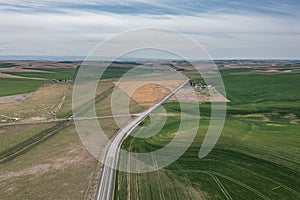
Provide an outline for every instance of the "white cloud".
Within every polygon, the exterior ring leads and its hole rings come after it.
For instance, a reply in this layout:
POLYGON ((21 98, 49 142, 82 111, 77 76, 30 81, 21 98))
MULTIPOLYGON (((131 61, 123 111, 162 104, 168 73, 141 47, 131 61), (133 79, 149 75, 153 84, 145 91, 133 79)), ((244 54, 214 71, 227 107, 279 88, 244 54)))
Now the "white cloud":
POLYGON ((69 13, 37 13, 33 14, 2 12, 0 15, 0 24, 1 28, 0 37, 0 42, 9 45, 9 48, 1 51, 0 55, 85 55, 97 44, 107 38, 122 31, 143 27, 154 27, 170 29, 185 33, 189 35, 205 46, 213 57, 255 57, 264 58, 295 57, 299 58, 300 46, 300 22, 297 18, 266 16, 254 14, 249 15, 235 14, 208 14, 195 16, 173 15, 138 15, 102 13, 78 12, 69 13))

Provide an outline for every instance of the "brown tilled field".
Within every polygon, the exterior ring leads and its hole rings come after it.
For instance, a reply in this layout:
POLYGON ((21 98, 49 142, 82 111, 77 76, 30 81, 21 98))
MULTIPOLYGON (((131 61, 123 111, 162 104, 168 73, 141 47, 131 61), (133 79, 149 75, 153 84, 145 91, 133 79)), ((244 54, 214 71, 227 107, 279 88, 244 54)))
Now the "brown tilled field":
POLYGON ((150 106, 154 104, 164 97, 165 96, 170 93, 170 91, 174 89, 184 81, 182 80, 160 80, 158 81, 131 81, 119 82, 115 83, 119 88, 134 100, 140 105, 143 106, 150 106))

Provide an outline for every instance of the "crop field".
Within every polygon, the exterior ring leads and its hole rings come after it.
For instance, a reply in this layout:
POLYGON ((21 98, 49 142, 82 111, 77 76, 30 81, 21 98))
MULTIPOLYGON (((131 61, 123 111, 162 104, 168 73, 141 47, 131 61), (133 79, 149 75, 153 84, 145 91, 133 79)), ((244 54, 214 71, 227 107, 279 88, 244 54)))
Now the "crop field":
MULTIPOLYGON (((209 123, 210 111, 210 103, 199 104, 201 120, 198 128, 198 133, 189 149, 174 163, 156 172, 137 174, 118 172, 115 193, 115 199, 230 199, 300 199, 300 191, 298 187, 300 178, 299 134, 300 122, 300 75, 297 71, 281 73, 248 73, 250 69, 227 69, 221 71, 228 98, 226 122, 221 137, 212 152, 204 159, 198 159, 198 153, 209 123)), ((0 84, 8 87, 0 87, 0 96, 28 93, 33 92, 29 97, 19 102, 0 104, 0 123, 15 122, 11 119, 31 124, 0 126, 0 187, 1 199, 65 199, 66 195, 69 199, 92 199, 99 179, 99 164, 85 149, 81 143, 72 121, 52 122, 47 120, 58 118, 67 118, 72 116, 72 83, 52 83, 46 80, 64 78, 74 79, 77 68, 33 68, 46 72, 29 74, 18 74, 18 76, 48 79, 44 80, 0 78, 0 84), (34 123, 42 120, 46 123, 34 123)), ((159 134, 146 138, 135 138, 131 136, 124 141, 122 148, 135 152, 150 152, 161 148, 171 141, 180 124, 180 105, 173 100, 162 104, 167 112, 167 120, 159 134)), ((111 115, 111 95, 116 85, 116 81, 133 67, 110 66, 104 73, 95 94, 95 107, 97 116, 111 115)), ((113 117, 97 120, 107 136, 111 139, 119 129, 113 117)), ((158 123, 163 119, 158 115, 155 119, 148 117, 133 131, 132 135, 151 134, 152 128, 146 132, 142 130, 153 122, 158 123)), ((140 113, 147 108, 132 98, 129 102, 130 113, 140 113)), ((81 109, 85 110, 93 106, 90 102, 86 102, 81 109)), ((183 114, 190 116, 195 113, 192 107, 183 114)), ((189 72, 188 76, 193 79, 202 79, 197 75, 189 72)), ((146 69, 149 73, 144 76, 152 75, 150 69, 146 69)), ((31 72, 11 72, 15 73, 33 73, 31 72)), ((187 106, 192 104, 185 102, 187 106)))
POLYGON ((6 96, 20 94, 33 92, 35 91, 44 84, 44 81, 40 80, 21 79, 15 78, 0 78, 0 86, 1 84, 0 91, 0 97, 2 96, 6 96))
POLYGON ((129 70, 133 68, 131 67, 117 67, 109 66, 105 71, 102 76, 101 79, 114 79, 114 80, 119 78, 123 76, 122 75, 129 71, 129 70))
MULTIPOLYGON (((53 79, 73 79, 75 75, 76 71, 76 68, 31 68, 37 70, 46 71, 44 72, 4 72, 7 74, 24 77, 37 78, 52 80, 53 79)), ((32 69, 30 68, 29 68, 27 69, 32 69)))
MULTIPOLYGON (((200 104, 201 118, 197 135, 189 149, 175 162, 159 171, 141 174, 118 172, 116 188, 115 199, 237 199, 300 199, 300 192, 299 188, 300 182, 300 158, 299 154, 300 106, 300 88, 296 85, 300 85, 300 74, 296 73, 276 74, 232 74, 237 71, 242 73, 243 69, 231 69, 222 71, 222 76, 226 87, 227 97, 231 101, 228 105, 226 122, 221 137, 212 152, 203 159, 199 159, 198 154, 209 123, 210 109, 210 103, 200 104)), ((129 137, 123 143, 122 148, 135 152, 150 152, 161 148, 173 138, 180 121, 180 109, 177 102, 168 102, 163 104, 169 115, 163 128, 158 135, 147 138, 137 138, 129 137)), ((141 124, 132 134, 142 134, 141 124)))
POLYGON ((8 68, 17 66, 19 66, 13 63, 0 63, 0 68, 8 68))
MULTIPOLYGON (((22 69, 34 70, 38 70, 42 72, 3 72, 3 73, 16 76, 30 78, 35 78, 48 80, 57 79, 55 80, 61 79, 65 79, 69 80, 75 78, 77 72, 77 68, 24 68, 22 69)), ((119 67, 109 66, 102 75, 101 79, 104 80, 110 79, 111 80, 116 80, 122 76, 125 73, 131 69, 133 68, 131 67, 119 67)))

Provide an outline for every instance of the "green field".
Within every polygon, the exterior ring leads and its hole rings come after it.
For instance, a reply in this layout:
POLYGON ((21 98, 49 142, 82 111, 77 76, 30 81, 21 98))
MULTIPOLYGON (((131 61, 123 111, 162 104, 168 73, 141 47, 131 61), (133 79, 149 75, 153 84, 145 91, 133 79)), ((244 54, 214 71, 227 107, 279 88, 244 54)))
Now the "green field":
POLYGON ((38 88, 44 84, 44 81, 40 80, 21 79, 15 78, 0 78, 0 96, 6 96, 18 94, 33 92, 37 90, 38 88))
MULTIPOLYGON (((199 159, 198 154, 209 123, 210 107, 208 103, 200 105, 201 115, 201 121, 199 125, 198 133, 193 143, 185 153, 177 161, 165 168, 155 172, 140 174, 134 174, 118 172, 115 199, 175 199, 283 199, 300 199, 300 158, 299 151, 300 109, 299 105, 300 97, 300 74, 281 74, 239 75, 231 73, 240 71, 236 69, 221 71, 228 97, 231 101, 228 105, 226 122, 221 137, 212 152, 205 159, 199 159)), ((149 152, 161 148, 171 140, 181 120, 176 114, 180 114, 180 108, 176 102, 168 102, 163 105, 170 115, 167 119, 166 124, 159 134, 145 139, 130 137, 124 141, 122 148, 135 152, 149 152)), ((142 134, 142 128, 138 127, 132 134, 142 134)), ((184 114, 192 114, 193 110, 191 110, 184 114)))
POLYGON ((8 68, 17 66, 19 66, 13 63, 0 63, 0 68, 8 68))
MULTIPOLYGON (((44 72, 6 72, 4 73, 9 74, 17 76, 34 78, 49 79, 47 80, 58 79, 73 79, 76 72, 76 68, 31 68, 37 70, 46 71, 44 72)), ((30 68, 29 68, 27 69, 32 69, 30 68)))
MULTIPOLYGON (((28 69, 32 69, 36 70, 45 71, 46 72, 6 72, 4 73, 9 74, 23 77, 38 78, 46 79, 50 80, 55 79, 74 79, 77 69, 73 68, 26 68, 28 69)), ((131 67, 113 67, 111 66, 106 69, 101 78, 102 80, 107 79, 117 79, 121 77, 125 73, 131 69, 133 68, 131 67)))
POLYGON ((116 79, 120 78, 124 74, 131 69, 133 68, 131 67, 115 67, 111 66, 107 68, 103 74, 101 78, 102 79, 116 79))

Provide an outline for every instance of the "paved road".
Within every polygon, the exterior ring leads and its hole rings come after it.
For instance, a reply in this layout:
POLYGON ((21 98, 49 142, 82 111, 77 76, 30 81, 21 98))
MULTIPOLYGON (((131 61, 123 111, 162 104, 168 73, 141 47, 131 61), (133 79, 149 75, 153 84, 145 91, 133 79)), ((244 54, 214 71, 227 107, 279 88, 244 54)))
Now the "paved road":
POLYGON ((124 128, 117 133, 116 135, 113 139, 107 151, 104 159, 104 163, 102 171, 100 183, 99 188, 97 195, 97 200, 112 200, 114 197, 116 170, 115 170, 118 162, 119 148, 115 148, 115 147, 119 147, 126 138, 140 122, 144 120, 151 112, 157 108, 164 102, 180 89, 189 81, 187 78, 187 80, 166 96, 157 103, 147 110, 143 112, 134 120, 124 128), (113 166, 115 167, 110 167, 108 166, 113 166))

